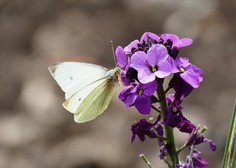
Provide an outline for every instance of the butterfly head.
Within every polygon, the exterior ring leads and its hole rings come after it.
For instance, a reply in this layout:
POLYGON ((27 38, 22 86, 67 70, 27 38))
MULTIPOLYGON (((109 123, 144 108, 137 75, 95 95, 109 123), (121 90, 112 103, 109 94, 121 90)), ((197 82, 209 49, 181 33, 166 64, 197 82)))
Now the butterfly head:
POLYGON ((118 79, 121 71, 119 67, 115 67, 115 68, 108 71, 106 76, 112 80, 114 81, 114 83, 118 82, 118 79))

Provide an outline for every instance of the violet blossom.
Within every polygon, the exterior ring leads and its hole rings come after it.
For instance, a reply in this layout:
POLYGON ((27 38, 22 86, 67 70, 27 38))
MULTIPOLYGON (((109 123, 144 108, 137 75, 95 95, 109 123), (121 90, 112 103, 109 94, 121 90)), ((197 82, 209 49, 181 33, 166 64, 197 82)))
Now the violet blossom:
POLYGON ((151 83, 143 84, 134 84, 130 87, 126 89, 125 89, 120 93, 119 98, 125 103, 127 107, 131 106, 135 106, 140 113, 143 114, 149 114, 151 110, 152 100, 151 96, 152 97, 157 87, 157 83, 155 82, 149 82, 151 83))
POLYGON ((169 55, 168 54, 166 49, 163 45, 157 44, 155 45, 153 45, 147 53, 143 52, 144 51, 139 51, 135 53, 134 54, 131 58, 131 63, 132 67, 138 71, 138 78, 141 83, 148 83, 153 81, 157 78, 155 77, 162 78, 163 78, 171 74, 172 70, 172 68, 171 64, 168 60, 169 55))
POLYGON ((145 140, 145 136, 149 136, 148 137, 153 139, 154 138, 161 138, 163 135, 163 129, 159 122, 161 118, 159 117, 157 117, 156 121, 152 122, 150 122, 145 119, 140 119, 139 121, 135 121, 133 125, 132 123, 131 129, 132 133, 131 141, 132 143, 135 139, 137 135, 142 142, 145 140))

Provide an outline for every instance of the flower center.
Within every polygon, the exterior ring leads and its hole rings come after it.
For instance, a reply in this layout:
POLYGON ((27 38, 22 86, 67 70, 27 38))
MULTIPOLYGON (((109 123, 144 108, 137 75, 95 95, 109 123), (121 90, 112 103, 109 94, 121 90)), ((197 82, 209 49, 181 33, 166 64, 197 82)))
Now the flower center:
POLYGON ((156 65, 152 65, 150 69, 151 69, 151 72, 155 72, 159 69, 158 68, 156 65))
POLYGON ((185 72, 185 69, 182 67, 180 67, 179 70, 181 73, 185 72))
POLYGON ((138 91, 138 95, 142 95, 143 93, 143 89, 141 89, 138 91))
POLYGON ((178 110, 176 107, 173 107, 172 110, 172 112, 176 113, 178 110))

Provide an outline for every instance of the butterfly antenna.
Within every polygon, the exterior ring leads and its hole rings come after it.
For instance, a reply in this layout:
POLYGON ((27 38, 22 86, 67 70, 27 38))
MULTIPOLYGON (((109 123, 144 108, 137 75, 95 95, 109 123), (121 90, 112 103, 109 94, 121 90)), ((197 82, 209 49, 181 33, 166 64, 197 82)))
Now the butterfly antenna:
POLYGON ((117 66, 117 59, 116 59, 114 50, 113 41, 111 39, 110 43, 111 41, 111 45, 113 56, 114 61, 115 63, 116 68, 117 66))

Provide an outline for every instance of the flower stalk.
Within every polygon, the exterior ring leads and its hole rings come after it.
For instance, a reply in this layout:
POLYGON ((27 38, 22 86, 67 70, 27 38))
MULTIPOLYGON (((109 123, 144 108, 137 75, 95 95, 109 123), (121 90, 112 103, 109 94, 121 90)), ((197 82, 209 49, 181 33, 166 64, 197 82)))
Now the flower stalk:
MULTIPOLYGON (((172 128, 165 124, 164 126, 166 142, 171 148, 171 153, 169 153, 168 152, 167 157, 168 155, 171 162, 171 165, 169 165, 171 168, 175 166, 174 165, 179 163, 179 159, 178 154, 176 150, 175 139, 174 140, 173 128, 172 128)), ((161 114, 163 120, 165 118, 167 106, 165 92, 164 93, 163 82, 165 80, 161 80, 161 83, 160 81, 158 86, 157 93, 157 94, 160 101, 159 103, 161 108, 161 114)))

